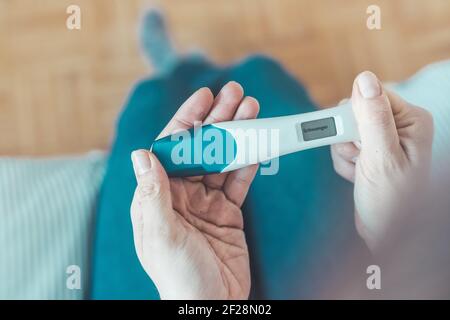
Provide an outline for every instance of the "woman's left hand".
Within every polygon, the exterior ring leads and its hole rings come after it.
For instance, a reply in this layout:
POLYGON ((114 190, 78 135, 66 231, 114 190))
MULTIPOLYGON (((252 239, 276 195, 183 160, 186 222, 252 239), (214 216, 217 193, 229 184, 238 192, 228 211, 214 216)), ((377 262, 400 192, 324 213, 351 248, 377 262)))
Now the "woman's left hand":
POLYGON ((428 187, 427 181, 430 173, 433 133, 433 119, 430 113, 423 109, 410 104, 395 94, 384 89, 377 77, 372 72, 364 72, 357 77, 353 85, 352 104, 361 139, 360 147, 356 147, 353 143, 333 145, 331 149, 334 166, 337 173, 354 183, 355 218, 357 230, 373 253, 382 253, 385 249, 389 249, 399 230, 405 229, 405 225, 413 219, 415 213, 421 213, 428 187))

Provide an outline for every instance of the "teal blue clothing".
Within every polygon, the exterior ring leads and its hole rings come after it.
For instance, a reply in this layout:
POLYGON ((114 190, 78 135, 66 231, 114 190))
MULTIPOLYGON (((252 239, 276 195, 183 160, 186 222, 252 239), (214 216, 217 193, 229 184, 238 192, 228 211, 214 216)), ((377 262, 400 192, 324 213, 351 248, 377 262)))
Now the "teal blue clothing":
MULTIPOLYGON (((96 227, 91 298, 96 299, 159 299, 158 293, 151 281, 140 266, 134 249, 129 209, 136 184, 130 159, 130 152, 140 148, 149 148, 153 141, 181 104, 195 91, 206 85, 216 94, 223 85, 231 80, 239 82, 245 90, 245 94, 257 98, 261 106, 260 118, 314 111, 316 107, 302 85, 273 60, 262 56, 252 56, 232 66, 219 67, 201 59, 188 59, 180 62, 172 71, 167 74, 138 83, 131 94, 118 122, 116 135, 101 192, 96 227)), ((243 207, 246 235, 250 253, 252 280, 251 298, 276 299, 315 298, 327 287, 327 279, 334 277, 345 263, 346 254, 349 244, 360 243, 354 228, 352 202, 352 186, 334 173, 328 146, 281 157, 279 165, 279 172, 274 176, 257 175, 243 207)))

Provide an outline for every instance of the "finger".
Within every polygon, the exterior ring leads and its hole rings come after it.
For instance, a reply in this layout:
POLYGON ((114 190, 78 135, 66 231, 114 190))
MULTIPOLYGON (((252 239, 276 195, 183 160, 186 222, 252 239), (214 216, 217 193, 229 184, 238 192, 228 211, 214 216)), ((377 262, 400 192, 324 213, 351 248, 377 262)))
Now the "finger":
POLYGON ((388 153, 392 153, 400 146, 392 109, 391 104, 386 93, 378 79, 373 73, 366 71, 357 76, 353 87, 352 104, 361 139, 362 150, 372 157, 378 158, 383 157, 388 153))
POLYGON ((144 150, 139 150, 132 153, 132 160, 138 186, 136 191, 135 198, 142 213, 143 229, 143 238, 150 237, 155 238, 164 235, 169 235, 170 228, 173 218, 173 214, 171 207, 170 184, 166 173, 155 155, 148 151, 144 150))
MULTIPOLYGON (((239 106, 232 120, 241 120, 252 119, 256 118, 258 114, 260 109, 258 101, 252 97, 245 97, 239 106)), ((212 188, 221 189, 229 173, 224 173, 222 174, 215 174, 207 176, 203 180, 206 185, 212 188)))
POLYGON ((215 99, 213 106, 210 111, 203 124, 208 124, 226 121, 231 120, 234 116, 243 97, 243 89, 241 85, 234 81, 230 81, 223 87, 215 99))
POLYGON ((237 109, 236 113, 233 118, 233 120, 243 120, 252 119, 256 118, 260 110, 260 108, 258 100, 252 97, 248 96, 244 98, 244 99, 237 109))
MULTIPOLYGON (((192 128, 196 122, 202 123, 212 108, 214 100, 214 96, 209 88, 201 88, 194 93, 180 108, 162 131, 158 137, 159 138, 172 134, 177 131, 192 128)), ((203 177, 190 177, 186 179, 193 181, 197 181, 202 180, 203 177)))
POLYGON ((139 260, 142 260, 143 234, 143 223, 142 212, 138 204, 137 199, 137 188, 136 188, 130 210, 130 214, 132 223, 134 243, 136 252, 139 260))
POLYGON ((331 146, 331 150, 333 151, 342 158, 347 161, 354 162, 355 162, 355 159, 359 156, 360 150, 356 147, 354 143, 350 142, 346 143, 336 144, 331 146))
POLYGON ((394 92, 387 90, 385 90, 387 96, 391 104, 392 111, 394 115, 394 117, 399 114, 406 111, 411 107, 408 102, 407 102, 394 92))
POLYGON ((433 135, 434 127, 432 114, 420 107, 411 104, 403 99, 394 92, 387 92, 392 105, 395 105, 394 114, 396 117, 396 124, 399 129, 399 134, 403 130, 414 130, 414 135, 404 135, 401 146, 410 160, 418 160, 418 163, 425 163, 430 160, 431 152, 422 152, 432 148, 433 135))
POLYGON ((179 130, 184 130, 193 127, 195 122, 202 122, 210 111, 214 100, 213 94, 209 88, 201 88, 194 93, 178 110, 173 117, 162 131, 158 137, 159 138, 169 135, 179 130))
POLYGON ((336 173, 345 179, 351 182, 354 182, 355 176, 355 163, 346 160, 339 156, 333 148, 331 152, 333 162, 333 166, 336 173))
MULTIPOLYGON (((223 87, 217 96, 214 100, 213 105, 210 111, 203 124, 203 125, 214 123, 231 120, 233 117, 242 99, 243 95, 243 88, 236 82, 230 81, 223 87)), ((204 176, 196 176, 187 178, 188 180, 193 181, 200 181, 204 179, 204 176)))
MULTIPOLYGON (((214 100, 211 108, 209 113, 203 121, 203 125, 224 121, 231 120, 234 115, 239 104, 242 99, 243 93, 243 89, 238 83, 234 82, 228 82, 221 90, 217 96, 214 100)), ((194 182, 203 180, 205 176, 195 176, 186 178, 187 179, 194 182)))
POLYGON ((229 173, 224 183, 223 191, 229 200, 239 207, 241 207, 245 199, 248 192, 250 186, 255 176, 259 166, 258 163, 229 173))
MULTIPOLYGON (((351 100, 349 98, 345 98, 341 100, 338 104, 338 105, 342 105, 347 103, 351 100)), ((359 140, 358 141, 354 141, 352 142, 357 149, 360 150, 361 148, 361 144, 359 140)))
MULTIPOLYGON (((431 146, 432 142, 433 132, 433 118, 430 112, 423 108, 414 105, 403 99, 397 94, 395 92, 387 91, 386 92, 390 100, 394 115, 394 116, 399 115, 399 119, 403 113, 408 113, 413 116, 404 117, 409 120, 414 118, 415 129, 416 133, 416 137, 427 145, 431 146)), ((398 122, 397 127, 409 126, 407 124, 399 123, 398 122)))

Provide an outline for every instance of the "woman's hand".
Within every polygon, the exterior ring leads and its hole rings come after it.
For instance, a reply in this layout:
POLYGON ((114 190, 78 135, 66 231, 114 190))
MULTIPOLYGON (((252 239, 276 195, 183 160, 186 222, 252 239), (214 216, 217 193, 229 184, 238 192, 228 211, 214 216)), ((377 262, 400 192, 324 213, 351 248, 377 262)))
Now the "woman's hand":
MULTIPOLYGON (((155 155, 148 151, 141 150, 133 152, 132 159, 138 184, 131 207, 131 213, 135 245, 138 257, 144 269, 154 282, 158 289, 162 299, 248 299, 250 286, 249 257, 243 227, 243 217, 240 209, 257 170, 257 166, 248 167, 230 173, 218 174, 203 177, 181 178, 169 178, 155 155)), ((194 93, 181 107, 160 135, 162 137, 181 129, 192 127, 195 121, 201 121, 205 124, 235 119, 248 119, 255 118, 259 111, 258 102, 253 98, 247 97, 243 99, 243 91, 241 86, 233 81, 224 86, 215 99, 209 89, 203 88, 194 93)))
POLYGON ((353 86, 352 103, 361 138, 360 144, 347 143, 332 146, 332 156, 336 172, 354 183, 355 219, 358 232, 372 251, 377 253, 389 244, 394 237, 395 232, 411 218, 416 211, 420 211, 421 197, 427 190, 427 183, 430 167, 433 130, 433 123, 431 115, 425 110, 408 103, 396 95, 383 89, 381 84, 373 73, 365 72, 357 77, 353 86))

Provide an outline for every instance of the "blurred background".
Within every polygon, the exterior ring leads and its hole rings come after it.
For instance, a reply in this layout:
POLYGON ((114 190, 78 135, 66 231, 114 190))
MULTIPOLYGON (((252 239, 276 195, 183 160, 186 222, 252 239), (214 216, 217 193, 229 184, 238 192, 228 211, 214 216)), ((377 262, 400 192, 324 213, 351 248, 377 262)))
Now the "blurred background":
POLYGON ((324 0, 318 1, 296 0, 229 0, 225 1, 193 0, 148 1, 138 0, 0 0, 0 155, 49 155, 84 152, 93 149, 107 149, 113 137, 115 120, 133 84, 140 78, 151 75, 152 71, 141 59, 137 42, 137 26, 142 10, 152 4, 160 6, 166 15, 177 46, 182 52, 200 48, 219 64, 230 63, 254 52, 262 52, 273 56, 306 85, 317 102, 322 105, 333 104, 349 94, 354 76, 363 69, 370 69, 387 81, 399 81, 409 76, 426 64, 449 57, 450 49, 450 0, 387 0, 383 1, 363 0, 324 0), (66 7, 74 3, 81 7, 82 30, 70 32, 66 27, 66 7), (382 29, 370 31, 366 26, 366 9, 371 3, 381 6, 382 29))

